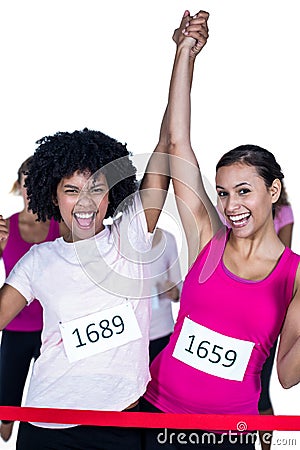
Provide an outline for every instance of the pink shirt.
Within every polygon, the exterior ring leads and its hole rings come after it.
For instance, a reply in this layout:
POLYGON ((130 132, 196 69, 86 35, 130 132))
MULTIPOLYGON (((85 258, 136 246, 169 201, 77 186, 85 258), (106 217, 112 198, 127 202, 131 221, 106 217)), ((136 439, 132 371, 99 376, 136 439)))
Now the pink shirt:
MULTIPOLYGON (((292 297, 294 281, 300 258, 288 248, 285 249, 277 265, 270 275, 261 281, 253 282, 239 278, 228 271, 220 260, 212 274, 203 283, 199 283, 199 276, 208 256, 213 239, 202 251, 185 279, 181 297, 181 304, 175 329, 169 344, 157 357, 151 365, 152 380, 149 384, 145 398, 162 411, 174 413, 231 414, 257 414, 260 389, 260 372, 274 342, 280 332, 288 305, 292 297), (206 373, 178 360, 172 355, 186 316, 194 322, 223 335, 252 342, 254 346, 242 381, 234 381, 206 373)), ((200 353, 203 357, 203 349, 200 353)))
MULTIPOLYGON (((19 212, 10 217, 10 231, 8 240, 2 254, 6 274, 6 278, 19 260, 35 243, 29 243, 23 240, 20 234, 18 221, 19 219, 19 212)), ((34 300, 31 304, 26 307, 6 326, 6 330, 27 332, 32 331, 40 331, 43 326, 43 310, 38 300, 34 300)), ((50 222, 48 234, 44 242, 54 240, 60 236, 59 229, 59 223, 52 219, 50 222)))
POLYGON ((274 226, 277 234, 278 234, 280 230, 284 227, 289 224, 293 224, 294 222, 294 218, 292 209, 290 205, 281 205, 283 206, 277 208, 274 220, 274 226))

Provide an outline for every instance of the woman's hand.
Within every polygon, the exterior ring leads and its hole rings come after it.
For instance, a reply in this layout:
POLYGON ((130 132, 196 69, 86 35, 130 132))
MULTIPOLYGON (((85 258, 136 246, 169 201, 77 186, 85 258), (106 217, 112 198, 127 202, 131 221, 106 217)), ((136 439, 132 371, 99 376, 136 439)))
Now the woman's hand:
POLYGON ((2 241, 6 241, 8 237, 9 233, 7 223, 5 219, 4 219, 2 215, 0 215, 0 242, 2 241))
POLYGON ((181 22, 180 27, 175 30, 173 35, 173 39, 177 45, 184 44, 188 45, 190 48, 190 57, 195 58, 206 44, 209 35, 207 22, 209 17, 209 13, 204 11, 200 11, 191 18, 189 11, 185 11, 181 22))

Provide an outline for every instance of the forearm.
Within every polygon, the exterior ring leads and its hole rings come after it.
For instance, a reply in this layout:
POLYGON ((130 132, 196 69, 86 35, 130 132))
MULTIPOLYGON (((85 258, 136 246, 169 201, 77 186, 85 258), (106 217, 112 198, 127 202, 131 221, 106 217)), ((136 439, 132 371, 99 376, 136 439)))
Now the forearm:
POLYGON ((0 330, 4 329, 9 322, 26 306, 26 299, 14 288, 8 284, 4 284, 0 290, 0 330))
POLYGON ((168 157, 168 144, 167 140, 168 118, 168 105, 163 116, 159 135, 159 139, 153 153, 150 158, 146 167, 145 174, 143 177, 140 188, 143 189, 156 188, 160 188, 164 190, 168 190, 169 185, 170 181, 170 173, 168 157))
POLYGON ((183 157, 183 150, 180 144, 184 144, 186 146, 190 146, 190 132, 191 110, 191 100, 190 96, 193 77, 194 65, 194 59, 190 59, 190 48, 181 44, 177 49, 175 56, 170 84, 169 101, 168 128, 168 137, 169 153, 183 157))
MULTIPOLYGON (((168 103, 165 110, 160 128, 159 139, 155 149, 148 162, 140 187, 143 204, 147 211, 148 228, 153 229, 158 210, 155 213, 155 208, 162 208, 166 197, 170 182, 169 148, 170 144, 169 137, 170 139, 170 100, 177 94, 171 92, 172 86, 174 86, 174 90, 178 87, 174 85, 173 79, 176 75, 173 70, 171 77, 168 99, 168 103)), ((189 72, 189 83, 191 86, 191 81, 193 69, 193 63, 189 72)), ((176 63, 179 59, 177 49, 175 57, 174 68, 176 67, 176 63)))
MULTIPOLYGON (((178 46, 175 57, 170 85, 168 117, 168 150, 170 157, 170 169, 176 195, 183 199, 184 191, 184 186, 188 186, 193 191, 197 193, 203 190, 202 180, 197 160, 192 148, 190 140, 191 104, 191 89, 193 77, 194 65, 194 59, 190 59, 190 47, 182 44, 178 46)), ((187 200, 191 201, 192 197, 187 193, 188 197, 187 200)))
POLYGON ((140 187, 141 198, 145 212, 148 228, 148 230, 152 232, 154 230, 165 201, 170 182, 170 177, 169 160, 167 140, 167 120, 168 108, 166 108, 162 121, 158 142, 148 162, 140 187))
POLYGON ((300 382, 300 335, 291 348, 284 356, 280 357, 280 348, 279 351, 279 356, 277 360, 277 365, 278 377, 280 382, 282 386, 286 389, 290 388, 300 382))
POLYGON ((176 34, 177 49, 174 62, 170 88, 168 121, 169 127, 168 139, 170 160, 170 170, 179 212, 187 240, 189 255, 189 264, 192 264, 196 256, 222 225, 215 208, 206 192, 199 166, 190 142, 191 114, 191 91, 195 58, 205 43, 208 35, 206 21, 207 13, 201 13, 188 20, 188 38, 183 30, 176 34))

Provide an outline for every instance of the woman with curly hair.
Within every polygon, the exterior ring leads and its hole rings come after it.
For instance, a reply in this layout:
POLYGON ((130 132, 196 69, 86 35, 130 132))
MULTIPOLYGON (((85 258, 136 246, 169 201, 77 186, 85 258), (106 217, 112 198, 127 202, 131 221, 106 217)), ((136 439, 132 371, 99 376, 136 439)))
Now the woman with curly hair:
MULTIPOLYGON (((153 232, 165 199, 169 181, 164 153, 166 149, 166 114, 162 123, 159 142, 148 163, 146 174, 137 190, 136 171, 126 146, 101 132, 87 129, 71 132, 59 132, 41 139, 31 161, 26 183, 30 208, 41 223, 53 218, 64 223, 68 230, 65 236, 54 241, 36 245, 19 261, 10 274, 0 292, 0 325, 2 329, 35 298, 39 298, 43 308, 44 322, 41 353, 34 365, 25 406, 35 407, 122 411, 135 411, 150 379, 148 351, 150 311, 150 264, 143 264, 143 258, 151 248, 153 232)), ((140 449, 140 432, 134 429, 47 423, 29 423, 21 422, 18 433, 17 450, 66 449, 140 449)), ((0 216, 0 239, 7 239, 5 222, 0 216)))

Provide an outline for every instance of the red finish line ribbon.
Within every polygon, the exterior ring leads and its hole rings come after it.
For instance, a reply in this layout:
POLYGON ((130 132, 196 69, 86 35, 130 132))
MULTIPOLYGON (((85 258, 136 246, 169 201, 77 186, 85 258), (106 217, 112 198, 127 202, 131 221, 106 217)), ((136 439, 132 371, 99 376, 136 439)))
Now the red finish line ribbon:
POLYGON ((22 407, 2 406, 0 409, 0 416, 2 420, 8 420, 17 421, 90 425, 101 426, 109 426, 139 428, 197 429, 201 430, 220 431, 230 430, 235 431, 269 430, 288 431, 300 430, 300 416, 278 416, 256 415, 223 415, 189 414, 152 413, 136 412, 114 412, 85 410, 22 407))

